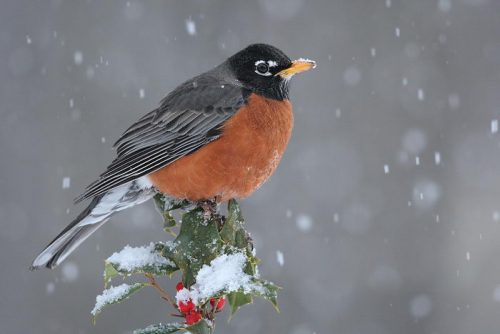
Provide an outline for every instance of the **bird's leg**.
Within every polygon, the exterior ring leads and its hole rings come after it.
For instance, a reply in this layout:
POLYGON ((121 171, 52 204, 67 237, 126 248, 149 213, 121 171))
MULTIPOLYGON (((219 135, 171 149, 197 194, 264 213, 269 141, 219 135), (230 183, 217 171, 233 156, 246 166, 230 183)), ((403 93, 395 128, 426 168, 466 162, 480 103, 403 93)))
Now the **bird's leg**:
POLYGON ((219 209, 216 198, 212 198, 214 199, 202 200, 197 202, 196 205, 197 206, 203 209, 204 223, 206 223, 215 216, 218 215, 219 209))

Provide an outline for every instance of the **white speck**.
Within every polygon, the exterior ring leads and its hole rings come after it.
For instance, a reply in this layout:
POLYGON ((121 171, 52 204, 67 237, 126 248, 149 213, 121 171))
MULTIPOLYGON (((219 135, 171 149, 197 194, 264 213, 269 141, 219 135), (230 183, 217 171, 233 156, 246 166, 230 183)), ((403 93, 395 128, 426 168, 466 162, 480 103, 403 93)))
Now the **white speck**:
POLYGON ((144 99, 145 95, 145 90, 141 88, 139 91, 139 95, 140 99, 144 99))
POLYGON ((418 100, 423 101, 425 98, 425 94, 423 90, 424 89, 418 89, 418 100))
POLYGON ((345 84, 349 86, 354 86, 358 84, 360 82, 361 78, 361 72, 358 68, 354 66, 350 66, 345 70, 343 75, 345 84))
POLYGON ((193 36, 196 35, 196 24, 190 17, 185 21, 186 27, 186 29, 189 35, 193 36))
POLYGON ((69 107, 72 108, 74 107, 74 100, 71 98, 69 101, 69 107))
POLYGON ((398 27, 395 28, 395 33, 396 37, 400 37, 401 31, 400 33, 400 28, 398 27))
POLYGON ((500 303, 500 283, 499 286, 498 284, 494 290, 493 294, 493 298, 495 302, 500 303))
POLYGON ((299 214, 296 218, 296 224, 299 229, 300 230, 304 232, 311 230, 313 223, 312 219, 310 216, 303 214, 299 214))
POLYGON ((371 48, 370 53, 372 57, 375 57, 376 55, 376 49, 375 48, 371 48))
POLYGON ((417 156, 415 158, 415 163, 418 167, 420 164, 420 158, 421 157, 417 156))
POLYGON ((471 260, 471 255, 469 251, 467 251, 466 254, 466 260, 469 261, 471 260))
POLYGON ((29 35, 26 35, 26 42, 27 44, 31 44, 32 42, 32 41, 29 35))
POLYGON ((341 109, 339 108, 337 108, 335 112, 335 114, 336 118, 340 118, 342 114, 341 109))
POLYGON ((106 141, 106 137, 101 137, 101 143, 105 143, 106 141))
POLYGON ((386 0, 385 2, 385 6, 388 8, 390 8, 392 5, 392 1, 390 0, 386 0))
POLYGON ((407 203, 408 207, 411 207, 412 205, 412 201, 408 201, 407 203))
POLYGON ((403 86, 407 86, 408 84, 408 80, 405 76, 402 80, 402 82, 403 86))
POLYGON ((435 218, 436 223, 439 223, 440 221, 440 216, 441 215, 437 214, 436 213, 435 218))
POLYGON ((46 294, 48 295, 52 295, 50 294, 54 293, 55 289, 55 284, 53 282, 49 282, 48 284, 47 282, 46 289, 46 294))
POLYGON ((74 63, 77 65, 81 65, 83 62, 83 55, 81 51, 76 51, 74 54, 73 59, 74 57, 74 63))
POLYGON ((390 170, 389 167, 390 166, 386 164, 385 166, 384 164, 384 172, 385 174, 389 174, 390 170))
POLYGON ((62 187, 63 189, 67 189, 71 187, 70 186, 71 181, 70 177, 64 177, 62 181, 62 187))
POLYGON ((334 213, 333 218, 334 223, 338 223, 340 219, 339 215, 338 213, 334 213))
POLYGON ((459 108, 460 106, 460 98, 458 94, 450 94, 448 98, 448 104, 450 108, 450 109, 455 110, 459 108))
POLYGON ((494 211, 492 215, 492 219, 496 222, 500 221, 500 212, 498 211, 494 211))
POLYGON ((498 132, 498 120, 496 119, 491 121, 491 133, 494 134, 498 132))
POLYGON ((68 262, 63 265, 61 272, 63 277, 63 281, 68 282, 72 282, 76 280, 78 278, 79 274, 79 269, 77 265, 73 262, 68 262))
POLYGON ((436 165, 440 165, 441 161, 441 153, 437 151, 434 154, 434 160, 436 165))
POLYGON ((432 301, 427 295, 423 294, 415 297, 411 300, 410 305, 410 312, 412 316, 416 319, 424 318, 425 317, 429 315, 432 309, 432 301))
POLYGON ((438 3, 438 7, 440 11, 445 12, 449 12, 451 9, 451 5, 452 5, 450 0, 439 0, 438 3))
POLYGON ((284 266, 284 255, 281 251, 277 250, 276 253, 276 259, 279 265, 282 267, 284 266))

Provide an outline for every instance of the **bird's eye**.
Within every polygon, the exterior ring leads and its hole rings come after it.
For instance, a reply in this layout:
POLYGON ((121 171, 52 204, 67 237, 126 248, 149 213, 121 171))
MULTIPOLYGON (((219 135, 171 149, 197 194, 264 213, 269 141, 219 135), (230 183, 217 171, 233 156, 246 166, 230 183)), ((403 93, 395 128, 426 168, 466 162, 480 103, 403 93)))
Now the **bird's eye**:
POLYGON ((264 61, 257 61, 255 64, 255 72, 260 75, 267 76, 269 76, 273 74, 269 72, 269 65, 264 61))

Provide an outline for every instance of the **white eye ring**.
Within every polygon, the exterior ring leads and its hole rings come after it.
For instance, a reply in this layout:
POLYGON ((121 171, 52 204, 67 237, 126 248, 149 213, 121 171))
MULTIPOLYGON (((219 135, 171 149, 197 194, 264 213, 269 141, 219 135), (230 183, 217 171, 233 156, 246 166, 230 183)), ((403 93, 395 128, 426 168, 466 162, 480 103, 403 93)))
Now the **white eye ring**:
POLYGON ((255 62, 255 73, 256 73, 263 76, 271 76, 272 74, 273 73, 269 72, 269 66, 267 62, 262 60, 260 60, 255 62))

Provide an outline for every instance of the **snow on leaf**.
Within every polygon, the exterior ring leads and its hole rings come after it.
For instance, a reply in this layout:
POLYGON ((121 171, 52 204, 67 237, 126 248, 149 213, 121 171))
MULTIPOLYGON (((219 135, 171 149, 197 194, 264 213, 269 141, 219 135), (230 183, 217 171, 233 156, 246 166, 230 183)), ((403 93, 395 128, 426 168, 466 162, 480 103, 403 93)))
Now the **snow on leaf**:
POLYGON ((208 265, 204 265, 199 271, 196 277, 196 284, 194 288, 199 292, 198 299, 203 300, 218 294, 220 292, 232 292, 242 289, 247 291, 251 288, 249 285, 252 277, 244 272, 244 268, 246 264, 246 256, 242 253, 237 253, 229 255, 224 254, 216 258, 208 265))
POLYGON ((174 333, 182 329, 184 329, 185 325, 180 323, 175 323, 163 324, 159 324, 151 325, 143 329, 138 329, 133 331, 133 334, 169 334, 174 333))
POLYGON ((128 298, 133 294, 149 284, 145 283, 137 283, 130 285, 124 283, 118 286, 109 288, 104 290, 102 294, 96 297, 96 303, 91 313, 95 317, 101 312, 104 307, 118 303, 128 298))
POLYGON ((105 272, 104 271, 105 282, 108 282, 112 278, 118 274, 123 274, 127 275, 135 273, 151 273, 161 275, 170 274, 178 270, 173 262, 162 256, 155 243, 151 243, 147 246, 137 247, 125 246, 120 252, 116 252, 109 257, 106 261, 105 272))

